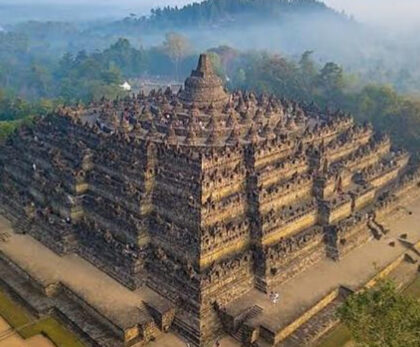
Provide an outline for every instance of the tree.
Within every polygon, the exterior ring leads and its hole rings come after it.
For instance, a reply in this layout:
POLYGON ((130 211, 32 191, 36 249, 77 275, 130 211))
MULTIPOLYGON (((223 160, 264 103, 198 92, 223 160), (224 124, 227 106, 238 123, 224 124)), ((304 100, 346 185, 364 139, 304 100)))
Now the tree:
POLYGON ((62 77, 67 75, 72 68, 74 63, 74 59, 72 54, 70 53, 65 53, 58 63, 58 68, 56 71, 56 75, 58 78, 62 78, 62 77))
POLYGON ((382 281, 375 287, 350 296, 338 310, 338 314, 342 322, 347 326, 351 333, 355 342, 365 346, 380 347, 386 346, 389 347, 418 347, 420 339, 420 303, 413 297, 403 295, 397 292, 395 285, 389 281, 382 281))
POLYGON ((130 42, 126 39, 120 38, 117 42, 113 44, 107 49, 102 52, 95 54, 95 58, 100 61, 106 66, 117 66, 126 77, 131 76, 138 76, 146 70, 147 59, 146 54, 143 48, 137 49, 131 46, 130 42))
POLYGON ((302 55, 299 62, 299 66, 300 72, 302 76, 301 77, 304 85, 303 86, 308 92, 312 92, 313 83, 314 83, 317 74, 317 70, 314 62, 312 58, 313 51, 305 51, 302 55))
POLYGON ((305 51, 302 55, 299 62, 299 66, 301 70, 305 77, 313 79, 316 75, 317 71, 315 64, 312 58, 313 52, 314 51, 305 51))
POLYGON ((319 92, 327 99, 323 101, 327 103, 332 103, 335 105, 340 104, 341 98, 343 93, 343 89, 345 85, 343 70, 340 66, 332 62, 328 62, 321 70, 318 75, 317 80, 317 87, 319 88, 319 92))
POLYGON ((223 79, 225 79, 225 73, 222 65, 220 56, 216 53, 211 51, 206 53, 208 55, 213 67, 213 69, 217 75, 223 79))
POLYGON ((33 64, 30 69, 30 73, 28 75, 28 79, 27 83, 29 88, 31 88, 33 96, 44 96, 48 95, 52 80, 51 73, 43 66, 33 64))
POLYGON ((54 111, 55 105, 53 101, 54 100, 42 98, 36 103, 38 104, 33 106, 34 112, 35 114, 44 116, 54 111))
POLYGON ((179 65, 180 61, 184 58, 190 53, 192 49, 189 40, 185 37, 177 33, 167 33, 163 46, 165 51, 174 63, 176 72, 176 77, 179 81, 179 65))
POLYGON ((111 65, 107 70, 102 72, 101 79, 101 80, 107 84, 118 84, 122 82, 122 79, 120 70, 115 65, 111 65))

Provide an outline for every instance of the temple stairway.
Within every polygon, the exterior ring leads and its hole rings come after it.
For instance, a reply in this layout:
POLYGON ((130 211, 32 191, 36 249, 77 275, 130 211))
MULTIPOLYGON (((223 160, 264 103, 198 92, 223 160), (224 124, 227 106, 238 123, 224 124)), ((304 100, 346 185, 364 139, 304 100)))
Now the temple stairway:
POLYGON ((194 342, 194 343, 198 344, 200 340, 200 337, 196 330, 192 328, 192 327, 185 323, 184 319, 182 319, 182 313, 178 313, 175 318, 173 324, 173 328, 177 331, 183 336, 186 336, 189 340, 194 342))
POLYGON ((367 223, 367 225, 372 234, 376 240, 380 240, 382 238, 383 234, 380 228, 371 220, 367 223))
POLYGON ((257 317, 263 312, 262 308, 256 305, 255 305, 250 308, 242 319, 242 321, 236 331, 232 332, 231 336, 236 340, 242 343, 246 341, 249 336, 252 332, 254 330, 260 328, 257 326, 253 326, 252 321, 253 319, 257 317))

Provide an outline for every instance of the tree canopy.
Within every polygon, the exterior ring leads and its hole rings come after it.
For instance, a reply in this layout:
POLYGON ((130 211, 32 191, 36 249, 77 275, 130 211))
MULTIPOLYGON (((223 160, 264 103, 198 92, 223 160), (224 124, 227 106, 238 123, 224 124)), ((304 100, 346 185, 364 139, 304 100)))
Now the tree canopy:
MULTIPOLYGON (((43 113, 38 110, 40 100, 54 104, 66 102, 86 102, 103 97, 113 98, 123 93, 119 85, 125 80, 151 76, 164 76, 168 79, 184 79, 196 65, 198 54, 185 35, 171 32, 161 44, 152 47, 134 46, 127 38, 118 38, 107 48, 91 52, 83 50, 76 53, 67 52, 54 61, 38 55, 28 48, 28 43, 23 34, 0 33, 0 74, 0 83, 2 87, 3 101, 0 100, 0 120, 13 120, 20 119, 30 114, 43 113)), ((409 97, 399 94, 391 85, 372 83, 367 83, 357 75, 350 74, 340 65, 331 61, 322 63, 316 61, 311 51, 306 51, 299 57, 292 58, 283 54, 260 51, 242 51, 224 45, 208 50, 216 71, 227 83, 229 89, 246 89, 267 93, 308 103, 314 102, 322 108, 338 108, 351 113, 359 120, 372 122, 376 129, 388 132, 392 135, 394 144, 405 147, 415 153, 420 153, 420 102, 418 97, 409 97)))
POLYGON ((163 44, 163 48, 167 55, 171 58, 175 65, 176 71, 176 78, 179 79, 179 62, 192 52, 192 47, 188 39, 184 36, 174 32, 171 32, 166 34, 165 42, 164 40, 163 44))
POLYGON ((376 347, 381 347, 385 346, 390 347, 415 347, 419 346, 420 336, 420 303, 416 298, 404 295, 398 292, 394 284, 388 280, 380 283, 375 287, 350 296, 339 309, 338 313, 341 320, 349 329, 355 342, 364 346, 376 347))
POLYGON ((244 17, 249 18, 250 15, 255 18, 276 19, 288 13, 296 13, 308 11, 322 11, 325 13, 336 14, 333 10, 329 9, 323 2, 315 0, 210 0, 206 0, 201 2, 195 2, 186 5, 180 8, 167 6, 162 8, 156 8, 152 10, 150 17, 142 17, 136 21, 141 23, 146 27, 156 27, 177 28, 189 26, 198 26, 224 22, 231 23, 244 17))

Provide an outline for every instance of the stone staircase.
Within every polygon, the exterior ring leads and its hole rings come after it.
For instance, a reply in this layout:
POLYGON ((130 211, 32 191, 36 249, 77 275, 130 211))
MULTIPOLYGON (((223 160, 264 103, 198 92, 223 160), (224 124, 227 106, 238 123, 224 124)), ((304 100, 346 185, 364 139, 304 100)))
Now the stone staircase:
POLYGON ((390 230, 386 228, 383 224, 380 224, 377 220, 373 219, 375 220, 372 220, 373 225, 384 235, 388 234, 390 230))
POLYGON ((257 276, 256 279, 255 284, 255 288, 264 293, 266 293, 268 292, 267 288, 267 284, 264 279, 257 276))
POLYGON ((186 337, 194 346, 199 346, 200 336, 197 332, 196 330, 195 330, 185 323, 183 319, 182 319, 177 315, 174 320, 173 325, 174 330, 180 332, 182 336, 186 337))
POLYGON ((254 327, 247 324, 248 323, 252 320, 260 315, 263 311, 263 309, 257 305, 253 305, 255 306, 250 307, 247 312, 243 315, 242 321, 237 329, 231 333, 231 336, 236 340, 242 343, 251 343, 250 341, 246 341, 250 336, 251 335, 253 330, 258 329, 260 328, 258 327, 254 327))
POLYGON ((369 229, 373 235, 375 239, 380 240, 384 235, 388 234, 390 230, 387 228, 382 224, 378 222, 375 215, 374 215, 369 218, 367 225, 369 229))
POLYGON ((242 343, 246 335, 245 334, 247 330, 245 325, 243 323, 237 330, 237 331, 231 334, 232 337, 236 340, 242 343))
POLYGON ((376 240, 380 240, 382 238, 383 234, 376 224, 371 220, 366 224, 376 240))
POLYGON ((244 322, 248 320, 250 320, 254 318, 260 314, 263 310, 262 308, 257 305, 253 305, 245 315, 244 318, 244 322))
POLYGON ((157 323, 157 320, 151 315, 149 310, 143 301, 142 303, 141 301, 137 307, 144 317, 147 317, 147 322, 148 320, 147 327, 147 334, 146 339, 153 339, 151 340, 158 338, 161 334, 162 336, 163 332, 159 327, 157 323))

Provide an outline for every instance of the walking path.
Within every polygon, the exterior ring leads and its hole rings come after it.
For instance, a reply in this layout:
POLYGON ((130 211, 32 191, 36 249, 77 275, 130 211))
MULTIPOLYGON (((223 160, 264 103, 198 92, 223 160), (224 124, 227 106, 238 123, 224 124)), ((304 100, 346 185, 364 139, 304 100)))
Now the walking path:
POLYGON ((0 347, 56 347, 50 340, 45 337, 41 335, 37 335, 32 337, 25 340, 16 333, 11 333, 10 327, 4 319, 0 317, 0 347))

